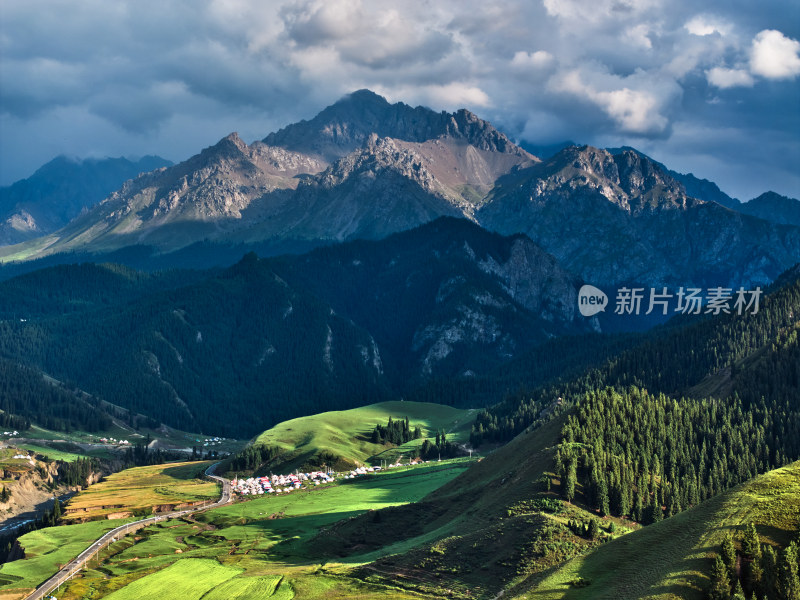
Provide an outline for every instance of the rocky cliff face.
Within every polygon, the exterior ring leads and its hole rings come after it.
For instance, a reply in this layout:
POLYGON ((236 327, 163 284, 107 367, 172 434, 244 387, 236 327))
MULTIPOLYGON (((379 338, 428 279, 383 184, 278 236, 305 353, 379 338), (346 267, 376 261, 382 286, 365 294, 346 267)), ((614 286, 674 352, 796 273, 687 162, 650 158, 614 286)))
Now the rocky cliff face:
POLYGON ((490 367, 522 353, 552 336, 587 331, 595 325, 577 314, 578 280, 561 268, 557 261, 523 236, 507 238, 491 234, 465 219, 441 218, 416 229, 394 235, 379 242, 357 242, 315 252, 304 256, 273 261, 277 273, 295 287, 307 289, 373 335, 381 352, 387 375, 397 384, 406 385, 408 378, 483 374, 490 367))

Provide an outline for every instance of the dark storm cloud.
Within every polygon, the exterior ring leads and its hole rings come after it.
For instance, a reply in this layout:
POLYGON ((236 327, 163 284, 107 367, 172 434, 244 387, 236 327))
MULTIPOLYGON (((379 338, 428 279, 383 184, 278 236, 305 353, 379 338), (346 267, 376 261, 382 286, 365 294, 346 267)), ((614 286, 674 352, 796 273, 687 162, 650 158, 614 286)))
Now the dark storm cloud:
POLYGON ((513 0, 500 5, 472 0, 393 3, 386 0, 224 0, 98 1, 31 0, 4 4, 0 45, 0 184, 22 177, 57 153, 118 155, 156 152, 179 161, 235 129, 246 139, 255 139, 298 118, 307 118, 348 91, 368 87, 394 100, 451 110, 464 106, 503 127, 513 138, 545 143, 567 139, 599 145, 633 144, 677 169, 716 179, 727 192, 747 198, 768 188, 798 196, 796 165, 800 159, 797 105, 800 99, 800 21, 795 0, 700 2, 653 0, 513 0))

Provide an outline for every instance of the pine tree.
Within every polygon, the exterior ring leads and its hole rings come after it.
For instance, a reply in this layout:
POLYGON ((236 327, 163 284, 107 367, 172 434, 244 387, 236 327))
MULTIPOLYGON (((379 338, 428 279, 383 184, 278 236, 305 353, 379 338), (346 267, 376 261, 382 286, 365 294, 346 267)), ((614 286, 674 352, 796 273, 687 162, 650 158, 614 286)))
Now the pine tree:
POLYGON ((737 578, 736 573, 737 554, 732 533, 728 533, 723 540, 721 551, 721 556, 728 570, 728 577, 730 581, 732 581, 737 578))
POLYGON ((743 587, 749 595, 760 589, 763 573, 761 565, 761 547, 757 531, 754 524, 751 522, 747 526, 742 544, 742 551, 744 559, 743 578, 743 587))
POLYGON ((762 578, 761 589, 763 596, 771 598, 776 596, 776 592, 778 585, 778 558, 774 549, 771 545, 765 545, 762 550, 762 559, 761 563, 762 571, 762 578))
POLYGON ((575 496, 575 488, 577 475, 576 474, 576 466, 574 460, 570 460, 567 466, 566 475, 563 485, 563 492, 564 498, 571 503, 575 496))
POLYGON ((796 544, 793 542, 781 552, 779 560, 779 583, 780 591, 784 600, 800 600, 800 577, 798 574, 798 549, 796 544))
POLYGON ((709 592, 709 600, 730 600, 731 585, 728 567, 721 556, 717 556, 714 563, 711 574, 711 586, 709 592))
POLYGON ((652 524, 653 523, 659 522, 663 519, 663 515, 662 508, 657 499, 657 494, 653 494, 652 501, 649 510, 648 523, 652 524))
POLYGON ((634 504, 633 515, 634 520, 638 522, 643 522, 643 503, 642 498, 638 490, 635 495, 635 500, 634 504))
POLYGON ((598 523, 596 519, 591 519, 588 530, 588 537, 593 540, 599 539, 600 534, 600 529, 598 523))
POLYGON ((746 598, 740 582, 737 578, 734 588, 733 593, 731 596, 731 600, 746 600, 746 598))
POLYGON ((600 515, 604 517, 610 514, 608 490, 605 477, 601 476, 598 485, 598 497, 597 501, 600 512, 600 515))

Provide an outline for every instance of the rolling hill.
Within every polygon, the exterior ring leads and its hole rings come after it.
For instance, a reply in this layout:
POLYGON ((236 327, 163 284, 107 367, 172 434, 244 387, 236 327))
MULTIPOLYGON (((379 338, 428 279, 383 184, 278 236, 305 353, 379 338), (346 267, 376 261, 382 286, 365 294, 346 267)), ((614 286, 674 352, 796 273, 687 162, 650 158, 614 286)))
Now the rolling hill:
POLYGON ((445 430, 451 440, 463 443, 467 441, 476 410, 460 409, 438 404, 398 401, 390 401, 342 411, 332 411, 284 421, 257 436, 252 443, 277 449, 280 453, 259 469, 282 473, 289 472, 304 465, 313 463, 318 465, 327 460, 329 467, 343 470, 349 465, 362 466, 369 463, 380 466, 382 461, 393 462, 422 444, 422 438, 398 446, 372 443, 369 437, 377 424, 385 426, 390 418, 396 421, 409 418, 411 428, 420 427, 423 438, 434 438, 439 430, 445 430))

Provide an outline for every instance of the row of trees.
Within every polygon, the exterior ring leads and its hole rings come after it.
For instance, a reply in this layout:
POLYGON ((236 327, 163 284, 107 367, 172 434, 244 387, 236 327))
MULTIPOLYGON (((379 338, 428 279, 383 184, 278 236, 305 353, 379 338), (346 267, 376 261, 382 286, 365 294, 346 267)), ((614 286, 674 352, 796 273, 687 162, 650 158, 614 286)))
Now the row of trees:
POLYGON ((432 442, 426 438, 423 442, 419 450, 418 456, 424 460, 437 460, 440 458, 452 458, 465 454, 458 444, 448 440, 445 430, 442 429, 437 431, 435 442, 432 442))
POLYGON ((372 432, 370 439, 373 444, 388 444, 401 445, 415 439, 420 439, 422 436, 422 430, 417 426, 412 430, 407 416, 403 419, 394 421, 390 416, 387 425, 383 426, 378 423, 372 432))

